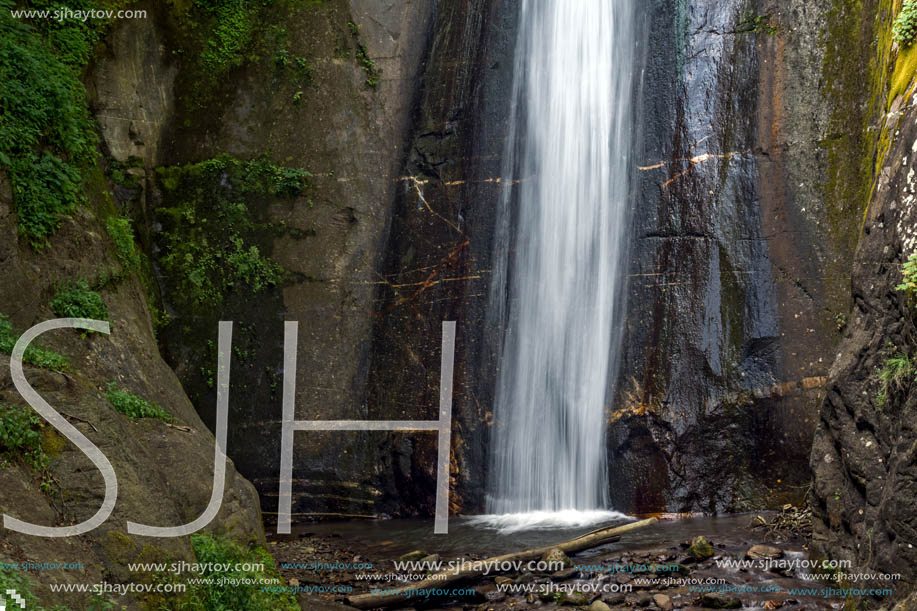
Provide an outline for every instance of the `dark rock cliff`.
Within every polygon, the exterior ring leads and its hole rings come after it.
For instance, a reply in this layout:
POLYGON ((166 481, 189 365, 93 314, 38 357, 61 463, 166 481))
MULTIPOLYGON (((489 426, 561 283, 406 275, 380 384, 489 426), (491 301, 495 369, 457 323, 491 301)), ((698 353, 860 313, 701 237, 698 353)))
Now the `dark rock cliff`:
MULTIPOLYGON (((508 188, 500 179, 509 111, 517 2, 472 2, 440 5, 414 118, 414 127, 404 165, 402 183, 395 206, 382 269, 369 395, 375 414, 396 412, 399 418, 436 419, 438 411, 441 321, 457 321, 451 467, 453 512, 475 513, 483 510, 492 397, 497 363, 493 360, 501 335, 485 322, 497 204, 502 189, 508 188)), ((397 494, 409 511, 431 513, 435 478, 436 439, 431 435, 404 435, 389 443, 387 466, 396 476, 397 494)))
POLYGON ((809 479, 806 463, 829 356, 839 337, 840 315, 846 310, 845 280, 855 238, 856 202, 833 202, 823 191, 829 164, 824 142, 831 108, 823 82, 824 42, 813 26, 826 15, 830 3, 680 2, 647 6, 649 50, 643 86, 643 136, 635 210, 628 317, 618 398, 610 410, 609 449, 612 497, 619 508, 635 511, 723 511, 802 500, 809 479))

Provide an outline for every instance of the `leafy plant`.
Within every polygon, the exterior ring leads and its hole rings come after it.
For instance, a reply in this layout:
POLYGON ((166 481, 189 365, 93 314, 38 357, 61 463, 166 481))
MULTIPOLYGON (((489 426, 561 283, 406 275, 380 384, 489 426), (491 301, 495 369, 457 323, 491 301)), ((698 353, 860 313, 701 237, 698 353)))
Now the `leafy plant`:
MULTIPOLYGON (((25 603, 25 609, 30 611, 35 610, 40 611, 44 608, 40 606, 39 600, 31 592, 33 583, 26 572, 21 571, 8 568, 0 568, 0 596, 8 597, 8 590, 14 591, 22 598, 25 603)), ((19 608, 17 604, 11 608, 19 608)), ((7 564, 5 560, 0 564, 7 564)))
POLYGON ((0 457, 4 466, 10 460, 18 458, 39 473, 41 480, 40 486, 43 491, 48 492, 52 491, 53 481, 49 469, 50 459, 42 447, 42 436, 41 431, 44 423, 31 407, 9 406, 0 403, 0 457))
POLYGON ((913 362, 907 354, 897 354, 888 358, 878 373, 880 388, 875 398, 877 405, 882 406, 886 405, 889 399, 897 393, 906 391, 910 384, 917 379, 917 371, 913 362))
POLYGON ((246 161, 225 155, 185 167, 160 168, 157 172, 165 191, 164 201, 173 205, 156 210, 164 229, 160 236, 162 248, 160 262, 173 285, 172 295, 182 305, 198 310, 219 307, 228 291, 260 292, 281 282, 283 269, 264 255, 254 241, 274 230, 269 224, 256 222, 252 209, 262 209, 278 197, 291 198, 305 192, 310 174, 304 170, 277 166, 264 157, 246 161))
POLYGON ((917 0, 905 0, 900 12, 894 21, 892 30, 894 41, 903 47, 909 47, 917 36, 917 0))
POLYGON ((369 58, 367 50, 365 46, 360 40, 360 26, 353 22, 348 22, 347 25, 353 38, 355 39, 357 47, 356 57, 359 64, 366 74, 366 85, 372 88, 376 88, 379 83, 381 72, 378 68, 373 60, 369 58))
POLYGON ((917 295, 917 252, 914 252, 902 266, 902 282, 896 288, 896 290, 903 291, 911 296, 917 295))
POLYGON ((42 456, 40 427, 42 422, 35 412, 30 408, 0 404, 0 448, 4 456, 8 458, 12 455, 21 455, 30 464, 43 464, 42 456))
MULTIPOLYGON (((23 362, 38 367, 62 371, 69 367, 69 360, 64 356, 51 350, 43 348, 33 341, 26 350, 23 356, 23 362)), ((15 345, 19 338, 7 316, 0 313, 0 352, 11 354, 15 345)))
POLYGON ((155 403, 122 388, 112 381, 106 385, 105 397, 117 411, 131 418, 137 419, 142 418, 155 418, 167 422, 171 422, 175 419, 170 413, 155 403))
POLYGON ((135 244, 134 238, 134 234, 131 220, 118 216, 110 216, 106 221, 106 229, 114 244, 118 257, 125 266, 131 269, 138 269, 141 263, 140 256, 135 244))
POLYGON ((107 308, 99 293, 91 289, 84 280, 62 286, 58 289, 54 298, 50 304, 53 312, 60 317, 85 318, 106 321, 110 320, 107 308))
POLYGON ((192 547, 199 563, 207 568, 201 576, 210 578, 208 583, 195 586, 189 594, 201 608, 210 611, 236 610, 241 611, 258 611, 265 609, 284 611, 298 611, 300 607, 292 593, 282 590, 283 584, 272 557, 261 547, 246 548, 230 540, 210 534, 195 534, 191 536, 192 547), (218 565, 231 567, 242 566, 254 567, 249 570, 231 569, 220 571, 211 568, 218 565), (262 585, 265 579, 276 580, 277 589, 262 585), (221 581, 225 583, 235 579, 239 585, 218 585, 221 581))
POLYGON ((97 140, 86 102, 85 91, 79 77, 81 69, 90 56, 92 47, 104 26, 101 22, 38 20, 33 24, 12 17, 10 9, 16 7, 11 0, 0 0, 0 116, 0 165, 6 169, 11 183, 20 234, 36 249, 44 248, 64 217, 83 201, 81 167, 95 164, 97 140))

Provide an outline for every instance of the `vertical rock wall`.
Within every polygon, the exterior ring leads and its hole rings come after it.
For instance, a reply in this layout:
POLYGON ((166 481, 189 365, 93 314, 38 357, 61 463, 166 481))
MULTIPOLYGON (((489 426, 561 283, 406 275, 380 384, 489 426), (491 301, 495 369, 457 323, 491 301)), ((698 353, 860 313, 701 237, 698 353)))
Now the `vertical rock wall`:
POLYGON ((640 511, 685 510, 719 511, 802 500, 808 481, 806 460, 829 356, 838 339, 839 316, 846 310, 845 275, 851 256, 857 202, 826 202, 823 189, 828 160, 824 145, 830 107, 821 88, 823 49, 816 25, 829 9, 828 3, 712 2, 694 1, 648 7, 649 50, 644 84, 643 147, 635 205, 630 309, 619 393, 610 410, 609 441, 612 495, 619 508, 640 511))

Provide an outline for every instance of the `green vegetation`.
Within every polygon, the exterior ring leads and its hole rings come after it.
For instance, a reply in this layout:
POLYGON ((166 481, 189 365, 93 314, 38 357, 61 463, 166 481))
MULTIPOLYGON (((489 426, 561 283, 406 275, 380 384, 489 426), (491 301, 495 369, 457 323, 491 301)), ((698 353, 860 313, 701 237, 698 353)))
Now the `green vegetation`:
POLYGON ((44 423, 32 408, 20 406, 8 406, 0 403, 0 461, 4 468, 9 461, 19 459, 39 473, 41 478, 41 489, 46 492, 51 492, 53 481, 49 471, 50 459, 42 447, 42 429, 44 423))
POLYGON ((123 265, 128 268, 135 270, 140 268, 141 262, 140 255, 136 247, 134 239, 134 234, 131 220, 118 216, 110 216, 106 221, 106 228, 115 246, 116 252, 123 265))
POLYGON ((902 282, 896 288, 896 290, 905 292, 910 297, 917 295, 917 253, 913 253, 906 262, 902 265, 902 282))
POLYGON ((310 174, 304 170, 277 166, 265 157, 244 161, 225 154, 216 158, 188 166, 160 168, 157 173, 165 191, 164 201, 171 205, 156 210, 163 225, 161 263, 174 287, 171 293, 183 305, 198 310, 219 307, 227 292, 244 290, 255 294, 277 284, 282 280, 283 269, 264 255, 254 241, 274 230, 269 224, 255 221, 253 210, 261 209, 278 198, 292 198, 305 192, 310 174))
POLYGON ((99 293, 91 289, 84 279, 59 287, 54 298, 50 304, 53 312, 60 317, 83 318, 105 321, 110 320, 107 308, 99 293))
POLYGON ((770 35, 777 34, 778 28, 770 23, 770 15, 756 15, 752 14, 747 16, 737 24, 736 33, 764 33, 770 35))
MULTIPOLYGON (((62 371, 69 367, 69 361, 66 357, 55 352, 41 347, 33 341, 26 350, 23 356, 23 362, 32 366, 62 371)), ((0 352, 11 354, 15 345, 19 338, 19 334, 15 333, 13 326, 6 315, 0 313, 0 352)))
POLYGON ((295 83, 304 87, 312 83, 314 76, 314 70, 308 58, 300 56, 291 55, 288 46, 286 29, 278 26, 272 26, 269 30, 269 44, 274 48, 273 55, 274 66, 280 75, 290 70, 295 83))
POLYGON ((265 609, 284 611, 298 611, 300 607, 290 592, 262 590, 263 585, 246 585, 227 586, 215 585, 221 580, 235 579, 253 584, 257 584, 262 579, 275 579, 278 587, 282 587, 283 583, 272 558, 262 547, 246 548, 227 539, 209 534, 193 534, 190 540, 198 562, 209 567, 216 565, 230 566, 249 565, 263 565, 263 570, 238 570, 216 571, 210 568, 201 575, 209 578, 212 583, 195 586, 187 594, 188 600, 180 607, 210 611, 258 611, 265 609))
POLYGON ((131 170, 143 170, 143 163, 140 158, 131 156, 125 164, 115 159, 109 158, 107 162, 109 178, 116 184, 126 188, 133 189, 141 186, 141 179, 131 170))
MULTIPOLYGON (((84 88, 79 78, 81 68, 89 58, 104 24, 93 22, 42 20, 31 25, 11 17, 10 8, 16 7, 11 0, 0 0, 0 117, 0 166, 6 169, 10 180, 21 233, 36 250, 46 247, 50 236, 57 230, 63 216, 70 213, 83 201, 81 167, 95 165, 97 140, 87 107, 84 88)), ((44 7, 48 2, 32 2, 34 6, 44 7)))
POLYGON ((907 47, 911 45, 917 36, 917 0, 905 0, 900 12, 896 18, 893 25, 893 36, 896 43, 903 47, 907 47))
POLYGON ((256 29, 260 23, 259 14, 262 9, 273 4, 272 0, 195 0, 193 6, 197 14, 203 17, 212 24, 200 58, 202 68, 216 79, 231 69, 245 63, 247 54, 253 45, 256 29))
POLYGON ((887 404, 889 400, 899 393, 905 392, 913 381, 917 381, 917 370, 914 363, 908 355, 899 353, 888 358, 878 373, 880 388, 874 400, 878 406, 883 407, 887 404))
MULTIPOLYGON (((40 606, 39 600, 31 592, 32 586, 32 582, 25 571, 2 568, 0 571, 0 595, 8 599, 7 590, 13 590, 17 592, 25 602, 25 609, 41 611, 44 608, 40 606)), ((7 608, 19 609, 19 605, 13 605, 7 608)), ((8 601, 6 604, 11 605, 12 601, 8 601)), ((7 559, 2 562, 8 562, 7 559)))
POLYGON ((171 414, 157 404, 122 388, 112 381, 106 385, 105 396, 111 405, 119 412, 131 418, 137 419, 144 418, 155 418, 167 422, 173 422, 174 418, 171 414))
POLYGON ((372 88, 376 88, 378 86, 381 74, 381 70, 376 65, 374 61, 368 57, 367 50, 364 44, 360 41, 359 34, 360 26, 352 22, 348 22, 348 27, 357 45, 356 57, 359 64, 366 74, 366 85, 372 88))

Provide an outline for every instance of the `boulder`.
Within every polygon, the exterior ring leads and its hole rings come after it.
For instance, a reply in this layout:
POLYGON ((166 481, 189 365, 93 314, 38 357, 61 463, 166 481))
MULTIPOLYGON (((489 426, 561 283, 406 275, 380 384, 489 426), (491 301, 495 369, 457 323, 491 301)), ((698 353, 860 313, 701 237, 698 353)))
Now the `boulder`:
POLYGON ((697 560, 704 560, 713 556, 714 552, 712 545, 702 536, 698 536, 691 540, 690 546, 687 551, 687 554, 697 560))

